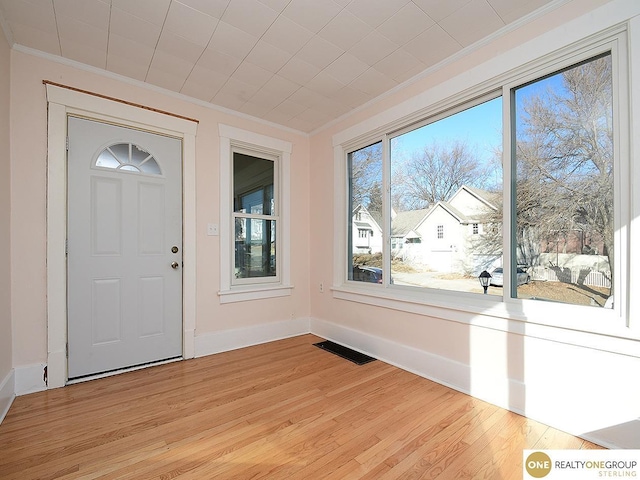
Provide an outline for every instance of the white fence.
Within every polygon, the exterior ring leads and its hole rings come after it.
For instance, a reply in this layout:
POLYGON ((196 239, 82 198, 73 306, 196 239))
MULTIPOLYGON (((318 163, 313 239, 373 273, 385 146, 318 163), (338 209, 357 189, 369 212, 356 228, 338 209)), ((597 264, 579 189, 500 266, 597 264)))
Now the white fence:
POLYGON ((591 286, 607 288, 611 288, 611 274, 608 257, 595 255, 571 254, 541 253, 539 259, 539 266, 533 268, 531 278, 535 280, 555 281, 559 282, 591 286))
POLYGON ((582 268, 555 268, 535 267, 533 270, 532 280, 552 281, 601 287, 607 288, 611 288, 611 272, 604 272, 589 270, 582 268))

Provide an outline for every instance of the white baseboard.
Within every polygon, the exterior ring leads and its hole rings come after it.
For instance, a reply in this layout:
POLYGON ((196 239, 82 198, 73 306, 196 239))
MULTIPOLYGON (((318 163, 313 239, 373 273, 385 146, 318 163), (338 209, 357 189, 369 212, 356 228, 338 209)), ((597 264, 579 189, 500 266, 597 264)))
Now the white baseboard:
POLYGON ((182 334, 184 335, 183 348, 183 358, 187 359, 194 358, 195 346, 195 329, 188 329, 182 334))
POLYGON ((48 371, 48 378, 47 387, 48 389, 65 387, 67 378, 67 362, 66 349, 50 352, 47 359, 48 371))
POLYGON ((522 382, 498 376, 489 372, 472 370, 470 366, 438 355, 379 337, 344 327, 337 324, 317 319, 311 319, 310 326, 311 333, 344 345, 412 373, 501 407, 521 414, 524 410, 525 387, 522 382))
POLYGON ((15 368, 15 394, 18 396, 43 391, 47 389, 47 385, 44 379, 44 370, 47 364, 36 364, 15 368))
POLYGON ((13 368, 6 377, 5 377, 0 384, 0 424, 1 424, 9 410, 15 398, 15 374, 13 368))
POLYGON ((577 426, 573 424, 557 425, 540 415, 535 416, 527 415, 526 402, 526 384, 488 371, 478 371, 465 364, 402 344, 326 321, 312 318, 310 322, 310 330, 312 334, 331 340, 438 383, 540 422, 605 447, 614 449, 625 448, 639 448, 640 418, 618 425, 614 425, 600 430, 587 432, 577 430, 577 426))
POLYGON ((309 333, 309 318, 302 318, 272 323, 262 324, 254 326, 216 332, 207 333, 195 336, 195 357, 200 357, 260 344, 309 333))

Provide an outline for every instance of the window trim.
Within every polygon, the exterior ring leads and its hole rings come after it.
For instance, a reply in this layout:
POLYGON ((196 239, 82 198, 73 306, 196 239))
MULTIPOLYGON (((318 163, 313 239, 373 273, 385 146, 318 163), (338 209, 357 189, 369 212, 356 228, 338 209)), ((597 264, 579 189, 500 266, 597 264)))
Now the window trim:
POLYGON ((218 294, 221 303, 229 303, 291 295, 292 288, 290 270, 290 161, 292 144, 286 141, 223 124, 219 124, 220 150, 220 288, 218 294), (274 187, 279 189, 279 231, 276 239, 277 245, 279 274, 276 281, 272 281, 273 277, 268 277, 269 281, 265 282, 263 277, 257 277, 258 281, 233 283, 234 264, 233 257, 234 253, 233 194, 233 152, 235 148, 256 156, 264 155, 268 159, 278 157, 278 163, 275 174, 277 178, 274 187))
MULTIPOLYGON (((614 339, 640 339, 640 322, 632 319, 628 296, 632 278, 628 234, 631 225, 630 166, 630 127, 624 119, 630 119, 628 103, 630 99, 627 44, 629 36, 626 23, 609 28, 556 50, 535 54, 531 61, 523 63, 512 57, 510 61, 516 65, 495 76, 488 65, 483 73, 487 79, 465 89, 460 89, 460 84, 470 83, 468 79, 453 78, 446 86, 437 87, 333 136, 336 197, 334 207, 336 248, 333 291, 335 298, 377 305, 407 312, 436 316, 444 319, 506 331, 535 331, 540 338, 555 339, 578 345, 585 345, 576 332, 614 339), (382 285, 357 284, 345 281, 346 249, 345 215, 348 202, 346 163, 347 153, 382 140, 386 164, 389 138, 440 116, 453 114, 460 106, 496 92, 503 97, 503 140, 505 165, 510 165, 510 89, 530 79, 539 78, 605 52, 611 51, 613 65, 616 168, 616 222, 617 240, 616 279, 621 288, 613 310, 605 310, 566 304, 548 304, 534 300, 512 299, 507 288, 501 298, 432 289, 404 287, 400 289, 386 280, 382 285), (576 313, 575 308, 580 309, 581 323, 575 324, 576 313), (562 332, 574 332, 573 341, 562 332), (427 106, 415 111, 415 104, 427 106), (460 315, 462 311, 473 315, 460 315)), ((511 240, 510 174, 504 169, 504 214, 502 226, 504 239, 511 240)), ((509 245, 506 241, 504 261, 506 286, 510 268, 509 245)), ((389 252, 391 241, 385 230, 385 252, 389 252)), ((614 348, 615 340, 610 351, 625 351, 614 348)), ((552 48, 550 44, 539 48, 552 48)), ((387 221, 383 229, 388 230, 387 221)))

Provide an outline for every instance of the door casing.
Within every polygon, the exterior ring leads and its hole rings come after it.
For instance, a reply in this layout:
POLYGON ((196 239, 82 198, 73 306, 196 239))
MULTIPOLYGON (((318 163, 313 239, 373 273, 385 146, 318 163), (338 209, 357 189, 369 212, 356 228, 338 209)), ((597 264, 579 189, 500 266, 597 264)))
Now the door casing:
POLYGON ((67 184, 66 157, 67 115, 72 114, 90 119, 177 137, 183 140, 183 327, 183 358, 193 358, 195 353, 195 322, 196 302, 195 251, 196 241, 195 168, 195 139, 197 128, 197 121, 174 116, 51 84, 46 84, 48 112, 47 212, 47 307, 48 347, 47 360, 48 388, 63 387, 67 382, 67 320, 66 281, 59 280, 67 277, 65 248, 67 225, 67 213, 66 194, 67 184))

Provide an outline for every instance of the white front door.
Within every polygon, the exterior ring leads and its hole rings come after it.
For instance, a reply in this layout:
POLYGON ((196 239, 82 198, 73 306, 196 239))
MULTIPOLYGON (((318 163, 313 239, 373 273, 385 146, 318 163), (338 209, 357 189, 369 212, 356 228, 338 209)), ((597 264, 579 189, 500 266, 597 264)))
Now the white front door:
POLYGON ((79 118, 68 117, 68 230, 67 234, 68 316, 68 375, 70 379, 182 356, 182 194, 181 189, 182 145, 179 139, 79 118))

